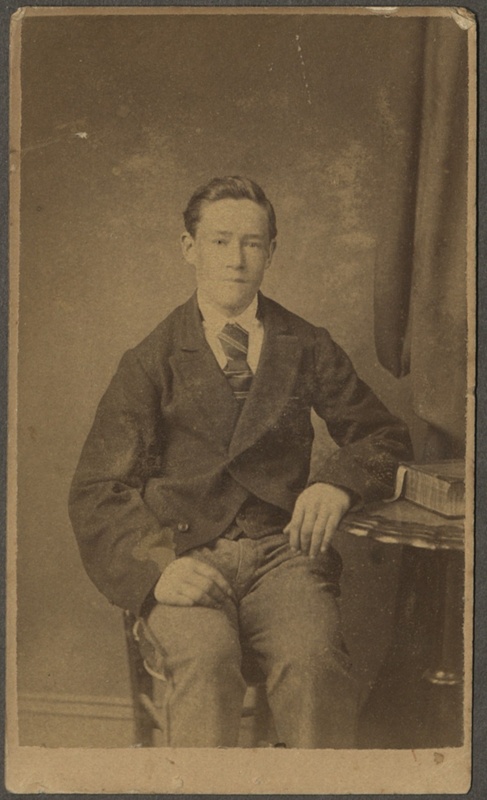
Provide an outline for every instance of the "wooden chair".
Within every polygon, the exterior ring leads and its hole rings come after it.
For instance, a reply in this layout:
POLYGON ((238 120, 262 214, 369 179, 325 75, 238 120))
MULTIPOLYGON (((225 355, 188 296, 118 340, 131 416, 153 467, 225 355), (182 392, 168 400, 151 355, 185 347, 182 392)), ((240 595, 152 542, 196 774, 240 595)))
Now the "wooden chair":
MULTIPOLYGON (((136 746, 148 747, 158 745, 167 747, 163 701, 165 682, 164 676, 144 656, 144 643, 141 639, 138 619, 130 612, 124 611, 124 628, 126 641, 134 715, 136 746)), ((264 685, 260 676, 246 663, 246 676, 248 687, 243 706, 241 727, 238 746, 249 747, 280 746, 272 743, 276 738, 274 733, 264 685)))

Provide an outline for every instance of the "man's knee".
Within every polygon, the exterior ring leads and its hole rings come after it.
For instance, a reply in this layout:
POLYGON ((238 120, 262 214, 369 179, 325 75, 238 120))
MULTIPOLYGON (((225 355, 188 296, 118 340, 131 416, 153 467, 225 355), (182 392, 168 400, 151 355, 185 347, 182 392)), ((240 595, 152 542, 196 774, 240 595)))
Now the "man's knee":
POLYGON ((220 641, 214 639, 205 641, 201 640, 188 643, 186 650, 184 659, 187 665, 200 674, 210 677, 214 675, 224 678, 229 670, 240 669, 241 665, 241 654, 240 649, 236 643, 228 639, 220 641))
POLYGON ((306 681, 317 682, 324 680, 332 674, 338 674, 342 675, 349 672, 351 668, 350 658, 344 647, 326 642, 297 640, 289 643, 286 649, 275 653, 271 667, 273 673, 282 676, 295 676, 301 683, 306 681))
POLYGON ((241 649, 237 633, 224 617, 214 611, 202 608, 183 608, 159 605, 151 614, 148 621, 148 626, 169 671, 173 673, 183 670, 202 676, 223 675, 230 669, 240 668, 241 658, 241 649))

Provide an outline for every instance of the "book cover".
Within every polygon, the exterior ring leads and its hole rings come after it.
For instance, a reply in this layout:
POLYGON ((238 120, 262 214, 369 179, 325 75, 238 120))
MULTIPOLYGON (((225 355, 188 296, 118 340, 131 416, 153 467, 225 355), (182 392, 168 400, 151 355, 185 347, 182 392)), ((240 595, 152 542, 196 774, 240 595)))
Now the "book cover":
POLYGON ((393 500, 402 498, 446 517, 455 518, 464 516, 465 510, 465 463, 461 460, 447 460, 428 464, 404 464, 399 466, 396 481, 396 489, 393 500))

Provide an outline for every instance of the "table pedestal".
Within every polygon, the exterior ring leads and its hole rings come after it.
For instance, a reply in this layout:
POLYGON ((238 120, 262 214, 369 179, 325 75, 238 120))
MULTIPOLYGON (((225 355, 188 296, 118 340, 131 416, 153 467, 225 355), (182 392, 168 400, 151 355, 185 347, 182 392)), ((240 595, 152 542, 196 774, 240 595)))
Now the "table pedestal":
POLYGON ((463 737, 463 637, 464 559, 463 552, 456 550, 425 550, 405 545, 398 590, 393 640, 377 680, 362 710, 359 731, 359 746, 366 748, 435 748, 461 746, 463 737))

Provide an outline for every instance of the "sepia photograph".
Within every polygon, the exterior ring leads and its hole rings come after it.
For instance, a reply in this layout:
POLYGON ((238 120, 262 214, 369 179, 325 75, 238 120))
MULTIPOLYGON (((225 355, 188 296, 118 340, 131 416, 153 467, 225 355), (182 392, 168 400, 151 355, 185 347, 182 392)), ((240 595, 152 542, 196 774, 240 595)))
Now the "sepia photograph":
POLYGON ((468 792, 471 775, 475 330, 476 20, 468 9, 448 7, 297 7, 22 8, 12 16, 10 96, 10 266, 7 611, 7 789, 16 792, 319 794, 468 792))

